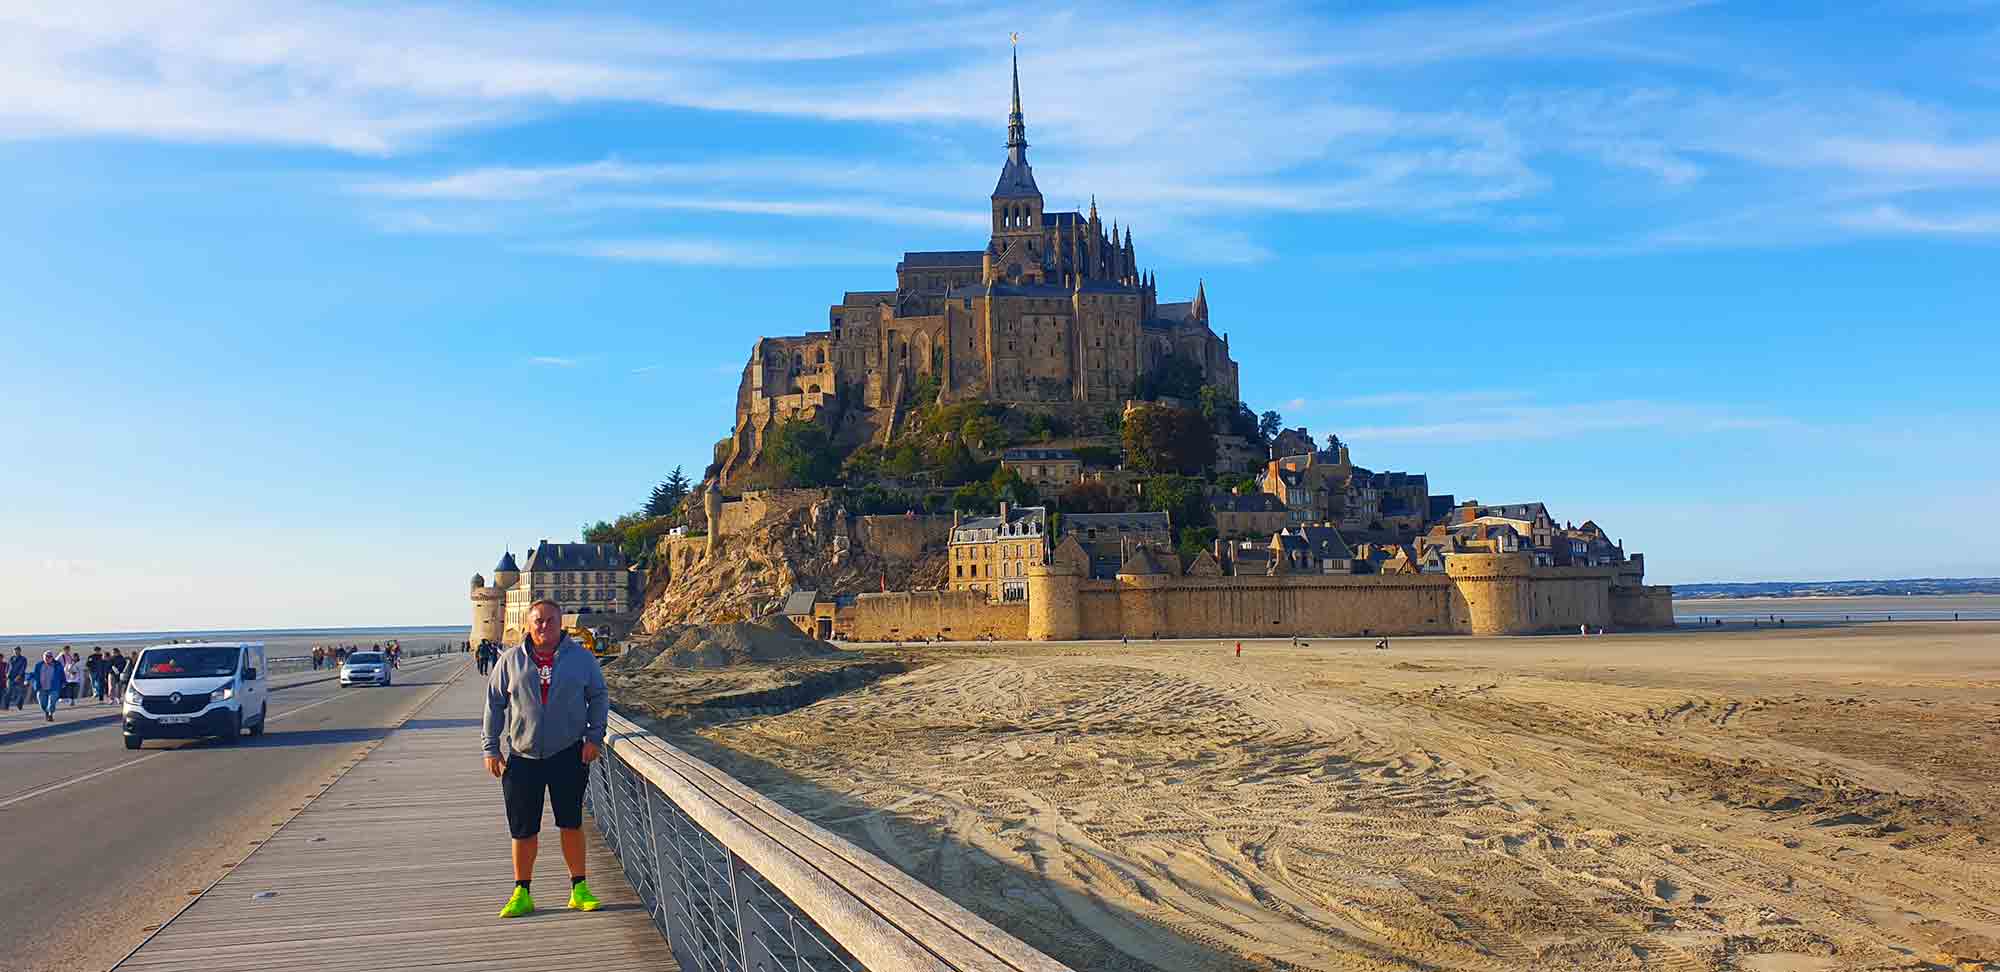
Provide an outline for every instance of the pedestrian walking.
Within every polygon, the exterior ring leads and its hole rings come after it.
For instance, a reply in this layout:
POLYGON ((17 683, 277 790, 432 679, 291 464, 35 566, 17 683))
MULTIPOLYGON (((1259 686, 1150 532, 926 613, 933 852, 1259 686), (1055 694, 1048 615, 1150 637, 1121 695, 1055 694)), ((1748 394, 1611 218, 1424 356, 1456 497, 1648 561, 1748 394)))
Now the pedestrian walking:
POLYGON ((1235 643, 1235 656, 1240 659, 1242 652, 1242 646, 1240 641, 1235 643))
POLYGON ((32 677, 38 692, 38 702, 45 716, 45 721, 54 722, 53 713, 67 683, 64 665, 57 660, 55 652, 45 651, 41 662, 36 665, 32 677))
POLYGON ((62 661, 65 677, 65 684, 60 693, 68 697, 72 708, 76 705, 82 693, 84 668, 81 656, 66 645, 67 656, 62 661))
POLYGON ((608 716, 608 690, 598 659, 562 632, 560 603, 544 597, 531 604, 524 619, 529 634, 519 646, 509 646, 499 657, 489 680, 481 740, 487 770, 500 780, 510 834, 515 888, 498 915, 504 919, 533 913, 531 886, 546 792, 559 832, 561 851, 572 883, 568 908, 591 912, 600 906, 586 884, 582 804, 591 762, 596 760, 603 745, 608 716))
POLYGON ((93 651, 85 663, 89 687, 94 693, 96 704, 102 705, 105 701, 108 675, 107 657, 103 653, 101 647, 93 647, 93 651))
POLYGON ((5 684, 7 693, 0 695, 0 710, 10 706, 17 710, 22 709, 27 695, 28 665, 26 658, 20 646, 15 646, 13 656, 7 660, 5 684))
POLYGON ((128 679, 129 670, 134 659, 123 654, 121 649, 114 647, 110 661, 114 688, 113 693, 114 700, 122 704, 128 679))

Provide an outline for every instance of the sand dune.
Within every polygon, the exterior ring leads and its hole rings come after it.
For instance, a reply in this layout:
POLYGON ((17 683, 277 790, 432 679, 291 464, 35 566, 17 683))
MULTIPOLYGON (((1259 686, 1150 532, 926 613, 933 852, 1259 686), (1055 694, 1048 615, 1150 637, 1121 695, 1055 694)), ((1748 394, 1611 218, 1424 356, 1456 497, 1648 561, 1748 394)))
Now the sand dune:
POLYGON ((1131 645, 992 645, 936 649, 937 664, 791 713, 708 727, 692 745, 793 808, 845 834, 1077 969, 1753 969, 2000 968, 2000 624, 1581 638, 1399 640, 1385 653, 1360 642, 1246 643, 1242 660, 1218 642, 1131 645))

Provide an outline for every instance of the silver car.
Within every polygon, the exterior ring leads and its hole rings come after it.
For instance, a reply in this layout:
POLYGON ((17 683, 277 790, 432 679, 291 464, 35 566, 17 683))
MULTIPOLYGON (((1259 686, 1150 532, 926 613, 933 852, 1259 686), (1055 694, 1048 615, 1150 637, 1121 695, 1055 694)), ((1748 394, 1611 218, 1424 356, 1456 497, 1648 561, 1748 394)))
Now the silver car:
POLYGON ((342 665, 339 672, 339 684, 344 687, 362 683, 386 686, 391 685, 391 668, 386 654, 378 651, 361 651, 350 654, 342 665))

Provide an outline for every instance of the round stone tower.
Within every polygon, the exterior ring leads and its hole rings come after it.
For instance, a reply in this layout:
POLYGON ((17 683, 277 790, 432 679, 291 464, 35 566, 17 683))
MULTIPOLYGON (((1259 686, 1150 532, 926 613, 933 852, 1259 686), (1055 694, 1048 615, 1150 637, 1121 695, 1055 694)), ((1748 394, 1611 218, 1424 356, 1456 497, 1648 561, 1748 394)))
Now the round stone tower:
POLYGON ((1475 635, 1497 635, 1527 633, 1536 629, 1531 618, 1531 586, 1532 556, 1520 553, 1496 554, 1454 554, 1446 557, 1446 574, 1454 581, 1453 614, 1462 620, 1468 633, 1475 635))
POLYGON ((1029 565, 1027 572, 1027 637, 1031 640, 1075 640, 1081 636, 1080 586, 1089 560, 1073 537, 1066 537, 1057 547, 1047 564, 1029 565))

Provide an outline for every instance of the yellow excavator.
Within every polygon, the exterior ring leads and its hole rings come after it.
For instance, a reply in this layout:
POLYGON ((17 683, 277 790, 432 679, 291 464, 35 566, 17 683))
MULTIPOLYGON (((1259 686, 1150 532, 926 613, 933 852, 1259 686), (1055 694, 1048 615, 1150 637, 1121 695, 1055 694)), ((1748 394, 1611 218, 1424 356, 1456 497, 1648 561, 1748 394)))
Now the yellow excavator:
POLYGON ((620 652, 616 644, 607 639, 601 642, 594 631, 584 625, 578 624, 567 628, 566 633, 579 644, 588 650, 602 663, 617 658, 620 652))

